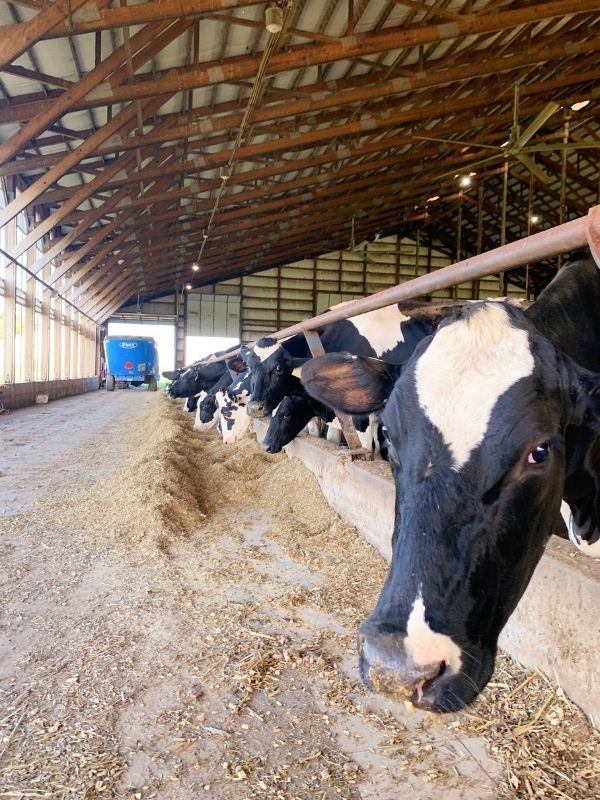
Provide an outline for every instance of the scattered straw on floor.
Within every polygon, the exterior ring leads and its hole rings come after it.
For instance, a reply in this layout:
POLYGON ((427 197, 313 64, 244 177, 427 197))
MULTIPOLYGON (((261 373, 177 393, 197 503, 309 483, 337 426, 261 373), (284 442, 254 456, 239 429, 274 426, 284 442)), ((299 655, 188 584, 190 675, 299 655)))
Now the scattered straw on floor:
MULTIPOLYGON (((356 626, 373 605, 386 572, 382 560, 326 504, 312 475, 299 462, 264 454, 250 436, 235 446, 224 446, 215 435, 193 435, 190 417, 159 397, 137 426, 117 428, 121 455, 108 475, 89 486, 70 486, 0 524, 6 559, 2 567, 0 632, 8 643, 0 670, 0 798, 134 798, 144 800, 273 798, 279 800, 395 798, 399 789, 411 798, 562 798, 584 800, 600 797, 599 735, 557 686, 539 673, 526 671, 503 655, 484 697, 463 713, 439 718, 392 707, 359 686, 354 667, 356 626), (476 751, 476 741, 484 741, 492 760, 487 764, 476 751)), ((92 454, 80 451, 82 474, 92 454)))

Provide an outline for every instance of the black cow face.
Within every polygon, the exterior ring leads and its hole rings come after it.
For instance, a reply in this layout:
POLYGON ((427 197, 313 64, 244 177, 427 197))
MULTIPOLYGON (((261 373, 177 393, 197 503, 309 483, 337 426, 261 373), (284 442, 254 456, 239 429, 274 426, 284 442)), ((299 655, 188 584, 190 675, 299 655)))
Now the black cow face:
POLYGON ((171 397, 191 397, 204 390, 205 391, 212 387, 218 379, 222 376, 226 369, 225 362, 217 362, 201 366, 192 366, 182 372, 180 376, 169 386, 169 393, 171 397))
POLYGON ((299 378, 292 374, 308 359, 292 357, 274 338, 261 338, 252 349, 242 346, 240 351, 250 373, 252 401, 248 405, 248 415, 255 417, 268 417, 287 394, 291 394, 300 387, 299 378))
POLYGON ((591 373, 584 373, 532 327, 521 312, 501 303, 482 303, 465 309, 421 344, 395 383, 385 365, 375 366, 372 360, 344 356, 316 358, 302 370, 304 387, 320 399, 349 413, 366 413, 386 406, 381 416, 389 438, 389 456, 397 491, 391 567, 374 612, 359 628, 360 669, 364 682, 373 689, 438 712, 457 710, 473 700, 489 680, 493 670, 498 636, 526 587, 542 552, 561 502, 565 476, 565 448, 570 426, 581 424, 589 407, 591 373))
POLYGON ((212 421, 217 410, 216 394, 211 392, 207 394, 205 398, 200 403, 198 413, 199 421, 204 424, 210 423, 212 421))
MULTIPOLYGON (((564 502, 561 507, 571 541, 586 554, 595 557, 600 557, 600 441, 594 423, 585 425, 571 426, 567 431, 567 473, 564 494, 564 502)), ((600 408, 597 413, 593 413, 592 420, 600 418, 600 408)))
POLYGON ((284 398, 270 421, 267 433, 262 443, 262 448, 267 452, 275 454, 280 452, 282 448, 292 441, 315 415, 311 402, 306 397, 291 395, 284 398))

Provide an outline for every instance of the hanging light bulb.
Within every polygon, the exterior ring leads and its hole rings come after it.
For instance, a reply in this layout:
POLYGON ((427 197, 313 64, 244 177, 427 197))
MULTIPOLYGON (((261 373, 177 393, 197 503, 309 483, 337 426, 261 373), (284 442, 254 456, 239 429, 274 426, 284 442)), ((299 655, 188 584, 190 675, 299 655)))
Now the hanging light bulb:
POLYGON ((191 266, 191 269, 196 272, 200 270, 200 266, 198 262, 194 261, 191 266))
POLYGON ((192 284, 188 283, 185 285, 185 289, 189 291, 193 289, 192 284))

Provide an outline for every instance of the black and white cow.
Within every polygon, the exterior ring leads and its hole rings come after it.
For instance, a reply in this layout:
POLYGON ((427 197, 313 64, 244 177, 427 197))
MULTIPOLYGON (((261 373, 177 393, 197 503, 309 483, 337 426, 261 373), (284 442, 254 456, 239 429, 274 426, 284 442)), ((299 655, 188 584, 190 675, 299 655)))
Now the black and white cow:
POLYGON ((199 392, 198 394, 188 397, 185 399, 182 410, 186 413, 192 413, 196 411, 199 401, 205 396, 206 392, 199 392))
POLYGON ((274 454, 278 453, 302 431, 315 416, 327 423, 332 422, 336 413, 333 410, 306 394, 298 394, 296 395, 289 395, 284 398, 270 420, 267 432, 261 445, 265 451, 274 454))
POLYGON ((247 412, 247 406, 251 398, 251 381, 250 376, 247 372, 237 378, 239 379, 231 385, 216 392, 216 400, 219 418, 218 424, 224 443, 228 444, 237 443, 250 428, 251 420, 247 412))
POLYGON ((524 591, 541 556, 564 495, 573 512, 577 534, 593 544, 599 540, 598 514, 600 375, 584 367, 597 369, 600 345, 597 311, 600 303, 600 273, 588 257, 566 266, 527 314, 506 303, 482 302, 459 309, 419 346, 398 377, 395 368, 376 360, 335 353, 307 363, 302 372, 303 385, 319 400, 356 415, 383 409, 396 491, 396 508, 391 567, 374 612, 359 627, 360 672, 366 684, 373 689, 438 712, 457 710, 472 701, 487 683, 493 671, 498 636, 524 591))
MULTIPOLYGON (((261 446, 267 452, 274 454, 278 453, 298 435, 313 419, 317 418, 326 424, 326 439, 335 444, 339 445, 342 438, 342 430, 334 411, 326 405, 317 401, 306 393, 286 396, 273 414, 261 446)), ((362 447, 367 450, 374 449, 378 452, 380 447, 380 443, 377 430, 378 425, 376 420, 369 416, 354 417, 352 421, 358 435, 362 447)))
MULTIPOLYGON (((415 302, 411 301, 390 306, 329 325, 320 331, 321 341, 326 352, 347 351, 359 355, 379 357, 391 363, 400 364, 407 360, 420 340, 431 333, 457 304, 443 304, 415 302)), ((248 407, 248 413, 255 417, 268 417, 287 395, 302 393, 299 378, 294 374, 311 356, 304 335, 300 334, 280 343, 270 337, 260 339, 252 349, 242 346, 241 352, 252 377, 252 399, 248 407)))
POLYGON ((236 367, 244 362, 240 360, 233 359, 227 362, 227 368, 217 382, 205 393, 201 403, 199 404, 194 427, 195 431, 204 431, 212 429, 217 423, 219 419, 219 408, 217 400, 217 393, 223 391, 240 379, 239 372, 234 371, 236 367))
MULTIPOLYGON (((173 373, 164 373, 165 377, 172 374, 177 376, 169 386, 167 392, 170 397, 191 397, 202 391, 208 391, 229 370, 234 378, 235 373, 242 373, 246 371, 246 366, 241 357, 235 356, 227 360, 202 363, 196 362, 182 371, 177 371, 173 373)), ((229 351, 224 351, 223 354, 215 354, 213 358, 222 355, 229 351)))

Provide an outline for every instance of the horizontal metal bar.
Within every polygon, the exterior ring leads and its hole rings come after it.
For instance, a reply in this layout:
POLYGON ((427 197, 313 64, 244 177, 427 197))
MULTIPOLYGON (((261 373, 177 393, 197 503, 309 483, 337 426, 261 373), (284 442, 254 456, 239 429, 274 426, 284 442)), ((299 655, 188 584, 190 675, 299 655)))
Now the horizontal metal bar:
MULTIPOLYGON (((510 243, 473 257, 455 263, 360 299, 349 302, 339 307, 271 334, 272 338, 279 340, 312 330, 402 301, 412 299, 465 282, 479 279, 491 274, 501 273, 529 263, 564 254, 589 244, 600 268, 599 256, 600 248, 593 247, 596 241, 600 247, 600 238, 593 236, 594 231, 600 230, 600 206, 594 206, 588 211, 588 215, 510 243)), ((235 350, 225 356, 210 360, 212 362, 231 357, 235 350)))

